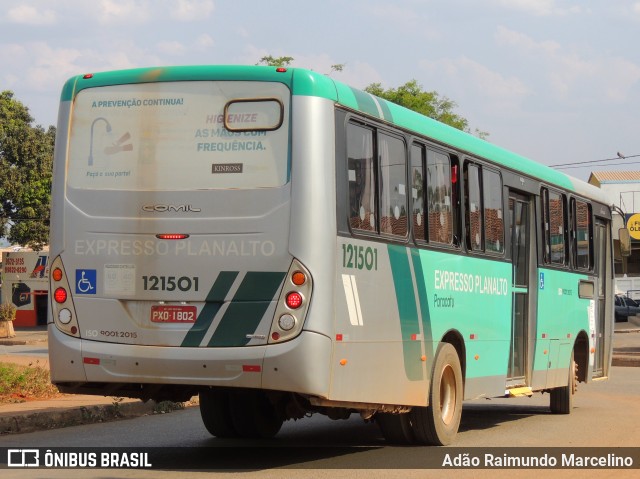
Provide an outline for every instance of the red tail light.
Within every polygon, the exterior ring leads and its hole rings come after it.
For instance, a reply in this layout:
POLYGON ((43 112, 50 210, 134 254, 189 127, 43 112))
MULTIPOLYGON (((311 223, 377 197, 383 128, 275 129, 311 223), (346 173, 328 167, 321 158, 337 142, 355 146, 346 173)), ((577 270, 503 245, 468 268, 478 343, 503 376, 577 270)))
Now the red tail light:
POLYGON ((286 302, 287 306, 291 309, 297 309, 302 305, 303 299, 302 295, 296 292, 292 292, 288 294, 286 298, 286 302))
POLYGON ((67 292, 64 288, 60 287, 55 290, 54 294, 54 298, 56 302, 60 304, 65 302, 67 299, 67 292))

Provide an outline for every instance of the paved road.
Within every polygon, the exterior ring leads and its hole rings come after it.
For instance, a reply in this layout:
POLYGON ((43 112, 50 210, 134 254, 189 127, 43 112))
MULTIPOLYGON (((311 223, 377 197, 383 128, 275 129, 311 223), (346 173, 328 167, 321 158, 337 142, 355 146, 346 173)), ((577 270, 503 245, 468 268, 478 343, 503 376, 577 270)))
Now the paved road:
MULTIPOLYGON (((0 447, 192 447, 216 448, 210 452, 235 468, 255 469, 254 474, 263 477, 276 477, 274 468, 302 468, 295 477, 318 477, 318 472, 333 469, 348 471, 348 477, 366 477, 362 468, 393 469, 420 464, 416 459, 430 452, 428 447, 387 447, 376 426, 364 423, 357 415, 345 421, 332 421, 322 416, 287 422, 275 440, 267 442, 253 441, 243 442, 213 439, 203 427, 196 407, 163 416, 148 416, 131 420, 0 437, 0 447), (321 449, 336 446, 348 449, 321 449)), ((482 400, 465 403, 461 427, 456 447, 471 452, 473 447, 519 447, 526 451, 533 447, 569 447, 637 447, 640 443, 640 409, 637 404, 640 393, 640 375, 637 368, 616 367, 610 380, 581 386, 571 415, 564 416, 551 415, 548 410, 548 395, 536 395, 532 398, 482 400)), ((126 475, 99 475, 95 477, 149 477, 142 471, 126 471, 126 475)), ((167 449, 168 457, 177 465, 181 464, 183 452, 167 449)), ((634 477, 627 471, 616 471, 615 477, 634 477)), ((480 470, 472 477, 495 477, 496 470, 490 476, 480 470)), ((592 471, 580 471, 580 477, 588 477, 592 471)), ((386 471, 395 474, 399 471, 386 471)))
MULTIPOLYGON (((460 430, 455 446, 469 447, 496 446, 557 446, 594 447, 598 446, 627 447, 640 447, 640 408, 637 403, 640 396, 640 375, 637 368, 614 367, 612 379, 580 386, 571 415, 553 415, 548 412, 549 395, 537 394, 530 398, 478 400, 465 402, 460 430)), ((0 447, 14 445, 25 446, 109 446, 114 447, 237 446, 243 443, 212 438, 203 427, 197 407, 163 416, 148 416, 136 419, 10 436, 0 436, 0 447)), ((274 441, 280 446, 385 446, 384 442, 376 426, 362 421, 359 416, 353 414, 349 420, 333 421, 321 415, 315 415, 311 418, 286 422, 274 441)))
MULTIPOLYGON (((287 422, 273 443, 280 447, 266 449, 266 443, 240 443, 212 438, 203 427, 196 407, 184 411, 161 416, 148 416, 132 420, 67 428, 12 436, 0 436, 0 447, 200 447, 215 448, 216 453, 229 456, 235 468, 250 468, 258 460, 254 457, 273 453, 277 461, 266 467, 254 467, 252 471, 228 473, 230 477, 288 478, 293 477, 342 477, 370 479, 374 477, 430 477, 481 478, 512 477, 513 471, 480 470, 466 471, 410 471, 403 469, 425 454, 428 448, 387 447, 376 426, 364 423, 357 415, 346 421, 332 421, 320 416, 295 422, 287 422), (311 446, 311 453, 301 453, 299 446, 311 446), (348 450, 320 449, 327 447, 346 446, 348 450)), ((640 393, 640 371, 636 368, 614 367, 611 380, 580 386, 573 413, 568 416, 554 416, 548 413, 548 395, 536 395, 532 398, 479 400, 465 403, 461 427, 456 445, 463 451, 473 451, 473 447, 494 446, 514 446, 526 451, 530 447, 640 447, 640 409, 637 404, 640 393)), ((177 467, 162 471, 97 471, 77 470, 1 471, 2 479, 47 477, 65 479, 74 477, 127 478, 164 478, 179 479, 204 476, 207 473, 180 472, 177 467)), ((45 343, 25 346, 0 346, 0 356, 7 354, 27 360, 48 360, 45 343)), ((615 334, 614 346, 628 353, 637 354, 639 333, 615 334)), ((606 471, 582 470, 578 477, 637 477, 637 471, 606 471)), ((552 477, 576 477, 577 471, 549 471, 552 477)), ((518 477, 540 478, 540 471, 519 470, 518 477)), ((180 465, 182 453, 169 452, 169 459, 180 465)), ((218 473, 216 477, 228 476, 218 473)))

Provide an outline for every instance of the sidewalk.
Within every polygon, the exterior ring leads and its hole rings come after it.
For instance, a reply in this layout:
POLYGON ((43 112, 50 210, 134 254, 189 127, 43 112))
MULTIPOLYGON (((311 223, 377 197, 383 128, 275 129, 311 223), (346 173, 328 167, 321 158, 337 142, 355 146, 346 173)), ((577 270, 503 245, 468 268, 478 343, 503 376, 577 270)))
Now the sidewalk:
POLYGON ((45 343, 47 342, 47 330, 46 326, 36 326, 38 327, 15 329, 16 336, 12 338, 0 338, 0 345, 10 346, 15 345, 35 345, 45 343))
POLYGON ((631 322, 615 323, 615 331, 613 343, 613 353, 612 366, 619 366, 640 367, 640 326, 631 322))
MULTIPOLYGON (((29 401, 21 403, 0 404, 0 434, 32 432, 38 430, 46 429, 135 417, 148 414, 163 413, 182 408, 174 405, 158 404, 152 401, 144 403, 140 400, 84 395, 64 395, 60 397, 42 401, 29 401)), ((11 353, 11 346, 32 345, 47 348, 47 334, 46 327, 16 330, 16 337, 9 339, 0 339, 0 346, 8 346, 0 349, 0 362, 8 362, 27 365, 37 363, 44 368, 48 367, 48 358, 29 356, 11 353)), ((615 324, 612 366, 640 367, 640 327, 631 323, 615 324)))

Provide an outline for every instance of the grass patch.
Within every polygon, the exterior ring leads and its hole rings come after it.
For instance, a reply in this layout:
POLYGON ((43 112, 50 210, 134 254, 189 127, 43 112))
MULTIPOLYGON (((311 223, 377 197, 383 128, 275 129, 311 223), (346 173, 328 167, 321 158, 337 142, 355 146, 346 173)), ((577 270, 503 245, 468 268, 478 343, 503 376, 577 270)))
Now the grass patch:
POLYGON ((0 362, 0 403, 9 403, 24 402, 30 400, 48 399, 60 395, 57 387, 51 384, 49 372, 48 368, 43 368, 37 364, 31 364, 27 366, 8 363, 0 362))

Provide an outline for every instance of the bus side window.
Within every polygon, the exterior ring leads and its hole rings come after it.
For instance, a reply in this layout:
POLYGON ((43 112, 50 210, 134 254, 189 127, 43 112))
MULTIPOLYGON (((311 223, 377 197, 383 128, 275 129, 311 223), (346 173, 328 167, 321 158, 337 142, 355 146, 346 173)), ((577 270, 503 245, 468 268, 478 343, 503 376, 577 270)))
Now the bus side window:
POLYGON ((576 268, 582 270, 590 270, 593 263, 592 257, 591 211, 591 207, 588 203, 573 199, 572 202, 572 226, 573 232, 572 236, 573 246, 573 257, 576 268))
POLYGON ((376 232, 376 167, 374 159, 374 141, 373 130, 350 122, 347 126, 347 147, 349 194, 349 223, 352 229, 372 232, 376 232))
POLYGON ((406 166, 406 151, 404 142, 396 137, 379 133, 378 142, 378 153, 380 160, 380 232, 405 238, 408 232, 407 209, 406 166))
POLYGON ((468 163, 465 166, 465 189, 466 207, 465 216, 467 243, 467 247, 473 251, 482 251, 483 247, 483 223, 480 184, 480 166, 468 163))
POLYGON ((504 229, 503 206, 503 195, 502 182, 500 174, 494 171, 482 168, 483 184, 483 198, 485 230, 485 248, 487 252, 496 253, 502 253, 504 249, 504 229))
POLYGON ((543 200, 545 239, 545 261, 552 264, 561 265, 566 264, 566 208, 564 195, 544 189, 543 192, 543 200))
POLYGON ((429 242, 445 244, 452 244, 454 223, 451 172, 451 162, 448 155, 427 149, 426 170, 427 197, 428 215, 428 228, 429 242))
POLYGON ((541 198, 542 220, 542 235, 543 255, 544 263, 550 263, 550 241, 549 237, 550 229, 548 214, 548 204, 549 200, 548 195, 548 190, 545 188, 541 188, 541 198))
POLYGON ((424 185, 424 171, 425 147, 414 143, 411 148, 411 175, 410 179, 411 183, 412 213, 412 222, 414 239, 418 241, 426 241, 426 228, 425 207, 424 194, 425 190, 424 185))

